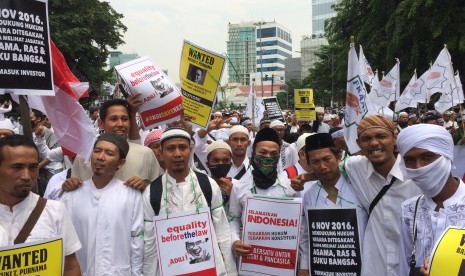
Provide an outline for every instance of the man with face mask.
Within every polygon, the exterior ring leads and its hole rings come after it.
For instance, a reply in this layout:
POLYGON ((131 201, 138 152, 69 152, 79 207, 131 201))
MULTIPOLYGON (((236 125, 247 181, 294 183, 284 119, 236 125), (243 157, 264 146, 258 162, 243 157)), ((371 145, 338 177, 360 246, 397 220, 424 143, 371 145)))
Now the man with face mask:
POLYGON ((237 184, 233 185, 230 200, 229 212, 232 240, 232 250, 237 256, 250 254, 251 246, 241 241, 241 228, 242 224, 245 219, 245 215, 243 211, 248 197, 254 194, 271 197, 300 197, 300 193, 293 190, 290 186, 290 180, 285 177, 278 176, 277 168, 280 157, 280 153, 281 141, 276 131, 270 128, 264 128, 258 132, 254 140, 251 165, 247 173, 237 184))
POLYGON ((227 177, 229 171, 230 171, 232 163, 232 152, 230 146, 226 143, 222 141, 215 141, 207 146, 207 165, 210 171, 210 175, 217 183, 221 190, 223 197, 223 201, 225 205, 228 201, 233 185, 231 177, 227 177))
POLYGON ((420 124, 410 127, 401 132, 398 137, 398 147, 403 159, 399 166, 405 172, 405 176, 411 179, 421 190, 424 195, 420 198, 419 196, 406 200, 402 205, 401 221, 400 268, 400 275, 408 275, 414 239, 413 234, 413 228, 415 223, 418 234, 415 241, 415 267, 421 267, 423 275, 428 275, 423 264, 431 253, 433 246, 441 234, 449 226, 465 227, 465 221, 457 218, 465 216, 465 185, 461 180, 451 175, 454 143, 450 134, 444 127, 428 124, 420 124))

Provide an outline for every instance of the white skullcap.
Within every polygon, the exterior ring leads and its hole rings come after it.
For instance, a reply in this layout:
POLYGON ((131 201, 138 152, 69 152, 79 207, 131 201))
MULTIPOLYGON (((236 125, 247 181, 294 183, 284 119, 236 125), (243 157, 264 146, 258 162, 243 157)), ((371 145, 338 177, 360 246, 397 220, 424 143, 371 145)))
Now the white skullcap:
POLYGON ((275 127, 280 126, 284 127, 285 126, 284 123, 279 120, 275 120, 271 122, 269 126, 271 128, 275 127))
POLYGON ((344 137, 344 131, 343 129, 339 129, 341 130, 336 131, 332 133, 331 132, 331 137, 334 139, 344 137))
POLYGON ((419 148, 427 150, 443 156, 453 162, 453 153, 454 143, 451 134, 442 126, 430 124, 418 124, 407 127, 398 134, 397 142, 399 153, 403 156, 410 150, 413 148, 419 148))
POLYGON ((323 118, 323 122, 328 121, 332 120, 331 119, 330 115, 326 114, 325 114, 323 118))
POLYGON ((332 119, 337 119, 340 117, 336 114, 331 114, 330 117, 332 119))
POLYGON ((325 112, 323 107, 315 107, 315 112, 320 113, 324 113, 325 112))
POLYGON ((296 147, 298 153, 305 145, 305 141, 307 137, 312 135, 315 133, 305 133, 298 137, 298 138, 296 142, 296 147))
POLYGON ((406 112, 401 112, 400 111, 399 116, 408 116, 408 113, 406 112))
POLYGON ((191 137, 189 133, 183 129, 179 128, 172 128, 165 130, 165 132, 161 135, 160 140, 161 144, 167 140, 175 138, 183 138, 189 141, 190 142, 191 141, 191 137))
POLYGON ((226 142, 222 141, 213 141, 212 143, 207 146, 207 156, 213 151, 217 149, 225 149, 229 151, 232 155, 232 151, 230 147, 226 142))
POLYGON ((230 137, 233 133, 240 132, 246 134, 248 136, 249 134, 248 129, 245 127, 240 125, 237 125, 233 126, 233 127, 229 129, 229 135, 230 137))
POLYGON ((0 129, 12 130, 10 131, 14 132, 14 126, 9 119, 3 119, 5 120, 0 120, 0 129))
POLYGON ((214 113, 214 116, 222 116, 222 113, 218 111, 214 113))
POLYGON ((414 113, 413 113, 409 115, 409 119, 412 118, 417 118, 417 115, 414 113))

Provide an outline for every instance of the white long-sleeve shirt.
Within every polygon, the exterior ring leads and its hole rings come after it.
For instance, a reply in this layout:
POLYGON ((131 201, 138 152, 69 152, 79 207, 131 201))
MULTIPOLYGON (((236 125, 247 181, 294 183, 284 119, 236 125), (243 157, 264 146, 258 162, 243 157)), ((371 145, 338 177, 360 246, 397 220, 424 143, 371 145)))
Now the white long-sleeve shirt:
POLYGON ((382 275, 391 276, 399 275, 399 250, 400 228, 399 220, 401 203, 407 199, 421 193, 419 189, 410 179, 405 179, 399 167, 400 154, 391 170, 386 178, 380 175, 374 168, 370 161, 364 156, 352 156, 345 161, 345 168, 349 179, 360 202, 367 211, 371 203, 377 195, 384 185, 388 185, 393 177, 398 178, 391 187, 381 199, 373 210, 368 221, 362 247, 362 276, 382 275))
MULTIPOLYGON (((215 254, 215 260, 217 260, 217 275, 237 275, 234 258, 231 249, 230 230, 226 214, 222 206, 223 202, 220 188, 213 179, 208 178, 212 189, 211 212, 211 217, 214 229, 212 229, 212 237, 215 254)), ((171 213, 179 211, 192 210, 196 210, 196 200, 194 200, 194 192, 192 186, 196 187, 195 194, 202 196, 198 197, 200 207, 207 207, 208 204, 203 194, 194 171, 190 170, 189 174, 184 181, 179 183, 166 172, 162 176, 162 180, 163 190, 160 203, 160 215, 166 214, 166 208, 171 213), (164 198, 169 198, 168 202, 165 202, 164 198), (191 176, 193 183, 191 184, 191 176)), ((155 214, 150 202, 150 186, 143 192, 143 203, 145 226, 144 239, 145 243, 143 272, 145 276, 149 276, 160 275, 160 271, 157 250, 154 225, 153 219, 155 214)))
POLYGON ((82 243, 82 249, 76 253, 83 276, 93 276, 106 275, 111 276, 142 275, 143 251, 144 247, 143 230, 143 215, 141 193, 123 184, 120 180, 114 179, 102 189, 97 189, 91 178, 83 183, 81 188, 64 194, 60 200, 65 204, 69 211, 77 233, 82 243))
MULTIPOLYGON (((312 182, 303 196, 303 203, 304 217, 306 214, 307 207, 315 207, 348 208, 356 208, 360 244, 362 244, 365 229, 368 218, 368 213, 360 204, 354 192, 352 187, 345 177, 341 175, 335 186, 338 191, 336 203, 333 203, 328 197, 329 195, 319 181, 312 182)), ((309 258, 309 245, 308 241, 309 237, 308 222, 306 219, 302 221, 301 227, 300 250, 300 268, 305 270, 310 269, 309 258)))
MULTIPOLYGON (((465 216, 465 184, 461 179, 459 186, 453 196, 443 202, 443 208, 436 212, 435 209, 437 204, 430 198, 424 197, 419 201, 416 217, 417 230, 416 249, 416 267, 423 266, 424 260, 429 257, 435 244, 442 233, 446 230, 448 226, 452 226, 465 227, 465 220, 461 219, 465 216)), ((410 267, 409 266, 413 242, 413 219, 415 211, 415 206, 419 196, 409 199, 402 203, 401 221, 400 225, 401 231, 400 249, 399 253, 400 271, 399 275, 408 275, 410 267)))

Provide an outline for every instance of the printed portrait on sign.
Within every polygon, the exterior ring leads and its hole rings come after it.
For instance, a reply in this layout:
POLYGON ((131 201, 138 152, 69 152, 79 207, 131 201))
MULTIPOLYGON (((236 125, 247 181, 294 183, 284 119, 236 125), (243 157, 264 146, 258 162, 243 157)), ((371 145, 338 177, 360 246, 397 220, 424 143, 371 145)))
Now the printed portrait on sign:
POLYGON ((188 79, 198 84, 203 85, 205 80, 206 70, 200 68, 192 64, 190 64, 188 69, 188 73, 186 77, 188 79))
POLYGON ((186 250, 189 256, 189 263, 192 264, 200 263, 206 261, 210 260, 211 256, 211 254, 203 247, 207 248, 209 247, 205 246, 208 240, 208 238, 204 238, 206 239, 201 239, 193 242, 189 241, 186 241, 186 250))
POLYGON ((300 97, 300 102, 303 103, 309 103, 309 97, 300 97))

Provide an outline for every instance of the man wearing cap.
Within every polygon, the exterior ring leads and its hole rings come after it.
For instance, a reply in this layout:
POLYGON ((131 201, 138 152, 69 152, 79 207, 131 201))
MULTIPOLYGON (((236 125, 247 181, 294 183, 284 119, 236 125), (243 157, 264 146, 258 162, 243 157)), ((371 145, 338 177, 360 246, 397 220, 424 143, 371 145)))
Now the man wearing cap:
MULTIPOLYGON (((152 151, 143 145, 129 142, 129 150, 125 163, 115 174, 115 178, 122 180, 125 184, 137 189, 145 189, 149 183, 161 174, 160 167, 156 158, 152 151)), ((127 139, 131 124, 136 119, 131 119, 135 116, 131 110, 128 101, 121 99, 112 99, 104 102, 100 109, 99 126, 106 133, 113 133, 127 139)), ((70 190, 75 189, 82 185, 83 181, 91 178, 92 174, 92 170, 89 163, 85 161, 83 157, 78 155, 73 164, 72 173, 72 177, 67 179, 63 185, 63 190, 70 190)))
POLYGON ((164 168, 165 168, 163 161, 161 157, 161 145, 160 140, 161 136, 163 133, 163 129, 154 129, 147 135, 144 141, 144 145, 152 150, 157 160, 160 165, 162 171, 164 172, 164 168))
POLYGON ((0 120, 0 138, 5 137, 3 136, 11 135, 15 134, 14 130, 14 126, 11 122, 10 119, 2 119, 4 120, 0 120))
POLYGON ((408 125, 410 126, 418 123, 418 118, 416 114, 414 113, 413 113, 409 115, 408 125))
POLYGON ((407 112, 400 112, 397 121, 397 128, 399 132, 403 130, 404 129, 409 126, 408 122, 409 120, 409 116, 407 112))
POLYGON ((260 130, 266 128, 270 127, 271 121, 271 119, 265 116, 260 120, 260 130))
POLYGON ((221 190, 223 196, 223 200, 224 204, 228 203, 231 192, 233 185, 233 179, 230 177, 228 175, 231 169, 232 163, 232 151, 230 146, 226 142, 220 141, 215 141, 207 146, 207 164, 211 177, 216 181, 221 190))
POLYGON ((251 251, 251 246, 241 241, 241 227, 245 218, 243 211, 248 197, 255 194, 272 197, 299 197, 300 193, 293 190, 290 185, 290 181, 286 177, 278 176, 277 170, 280 157, 280 152, 281 140, 276 132, 270 128, 266 128, 259 131, 256 136, 254 141, 250 172, 236 184, 234 185, 231 193, 229 211, 229 217, 233 219, 230 221, 232 241, 232 248, 236 256, 242 255, 246 255, 251 251))
POLYGON ((459 128, 458 127, 457 123, 453 120, 454 114, 454 112, 452 111, 447 111, 444 113, 443 120, 444 118, 444 123, 443 127, 447 129, 448 130, 455 129, 459 128))
POLYGON ((280 161, 278 164, 278 171, 282 171, 283 170, 289 166, 296 164, 299 160, 296 160, 297 152, 295 148, 289 146, 291 145, 283 140, 285 133, 285 125, 279 120, 275 120, 271 122, 270 127, 271 128, 277 133, 279 138, 281 147, 280 148, 280 161))
MULTIPOLYGON (((305 150, 307 159, 310 169, 319 180, 311 183, 303 196, 303 209, 305 210, 309 207, 351 208, 356 208, 359 238, 362 241, 369 213, 362 207, 356 196, 352 186, 347 178, 340 173, 339 168, 339 162, 341 159, 341 154, 340 150, 336 148, 333 140, 330 134, 324 133, 319 133, 305 138, 305 150)), ((300 271, 299 275, 309 275, 310 264, 309 263, 309 243, 308 222, 301 223, 300 254, 300 271)))
POLYGON ((331 129, 329 133, 331 136, 335 144, 336 148, 338 148, 341 152, 342 156, 341 160, 344 160, 348 155, 349 157, 349 152, 346 144, 342 127, 335 127, 331 129))
POLYGON ((66 206, 69 211, 77 233, 82 244, 82 249, 76 253, 83 275, 142 275, 143 248, 144 244, 143 233, 144 226, 141 195, 140 191, 130 188, 114 177, 117 170, 121 169, 129 150, 129 143, 120 136, 110 133, 104 133, 98 139, 94 146, 91 156, 92 177, 84 182, 81 188, 64 194, 60 199, 66 206))
POLYGON ((230 230, 225 212, 222 206, 223 204, 221 190, 214 180, 210 178, 207 179, 208 183, 201 184, 197 173, 190 169, 188 163, 192 152, 191 139, 190 134, 181 129, 175 128, 165 130, 161 137, 161 143, 162 155, 166 168, 165 173, 152 183, 151 187, 143 192, 143 202, 145 226, 144 241, 145 239, 144 262, 144 275, 161 275, 157 255, 157 246, 155 240, 155 233, 153 219, 156 213, 151 203, 151 194, 157 184, 161 185, 159 208, 159 215, 165 215, 172 213, 210 206, 213 227, 212 229, 214 249, 218 275, 237 275, 235 264, 231 250, 231 243, 230 230), (207 202, 207 199, 200 185, 206 185, 211 186, 211 202, 207 202))
POLYGON ((465 227, 465 221, 459 218, 465 217, 465 186, 461 179, 451 176, 454 145, 449 132, 444 128, 436 125, 418 124, 407 129, 398 135, 398 145, 399 151, 403 158, 400 165, 406 176, 412 180, 421 190, 424 196, 411 198, 402 203, 401 222, 401 248, 399 256, 400 264, 400 275, 408 275, 413 246, 415 243, 415 260, 417 268, 421 267, 424 273, 428 265, 423 263, 430 255, 434 245, 442 233, 450 226, 465 227), (415 239, 412 233, 415 226, 418 234, 415 239))
POLYGON ((458 129, 454 130, 451 130, 450 132, 453 138, 454 144, 457 145, 464 145, 465 143, 465 138, 464 123, 465 115, 459 114, 459 116, 457 118, 458 129))

